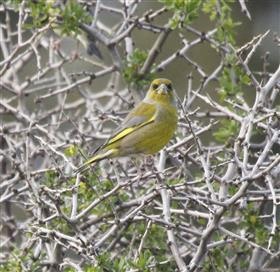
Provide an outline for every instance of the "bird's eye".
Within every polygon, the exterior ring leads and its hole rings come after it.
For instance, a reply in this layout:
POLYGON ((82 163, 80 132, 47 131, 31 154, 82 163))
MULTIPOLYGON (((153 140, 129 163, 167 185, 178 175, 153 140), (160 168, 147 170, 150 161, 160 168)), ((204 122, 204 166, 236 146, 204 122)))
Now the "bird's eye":
POLYGON ((155 91, 159 86, 158 84, 153 84, 152 87, 155 91))
POLYGON ((172 90, 172 84, 170 83, 166 85, 169 91, 172 90))

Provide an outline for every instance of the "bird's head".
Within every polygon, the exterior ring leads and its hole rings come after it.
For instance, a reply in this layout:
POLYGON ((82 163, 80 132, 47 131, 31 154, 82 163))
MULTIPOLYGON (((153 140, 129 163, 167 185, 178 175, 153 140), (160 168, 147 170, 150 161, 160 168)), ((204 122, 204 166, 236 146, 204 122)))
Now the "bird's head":
POLYGON ((168 103, 174 103, 174 92, 173 88, 172 83, 169 79, 162 78, 158 78, 158 79, 153 80, 151 84, 148 92, 146 96, 147 99, 149 99, 153 100, 157 102, 168 103))

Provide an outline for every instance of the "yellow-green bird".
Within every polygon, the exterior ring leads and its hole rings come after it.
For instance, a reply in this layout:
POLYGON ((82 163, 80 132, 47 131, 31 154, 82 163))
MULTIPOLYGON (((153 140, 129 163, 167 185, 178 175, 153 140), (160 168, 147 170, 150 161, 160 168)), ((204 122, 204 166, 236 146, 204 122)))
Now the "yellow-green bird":
POLYGON ((126 117, 123 122, 113 135, 102 145, 95 151, 94 156, 87 161, 82 165, 76 169, 76 173, 82 172, 87 169, 90 165, 107 158, 112 158, 138 154, 154 154, 163 148, 171 138, 176 130, 178 118, 172 82, 170 80, 162 78, 153 80, 145 97, 126 117))

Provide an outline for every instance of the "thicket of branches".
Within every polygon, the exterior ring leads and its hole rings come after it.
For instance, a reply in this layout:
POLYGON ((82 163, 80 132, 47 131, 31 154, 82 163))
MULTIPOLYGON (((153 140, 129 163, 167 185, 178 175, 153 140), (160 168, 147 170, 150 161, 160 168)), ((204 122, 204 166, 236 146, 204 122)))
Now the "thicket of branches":
MULTIPOLYGON (((235 41, 238 24, 231 16, 232 2, 223 0, 162 0, 154 4, 154 9, 144 9, 146 1, 133 0, 113 1, 3 1, 0 5, 0 57, 0 115, 0 146, 1 234, 0 271, 250 271, 278 271, 279 262, 280 140, 279 106, 280 66, 271 72, 269 65, 269 54, 264 54, 262 67, 252 67, 252 58, 260 58, 256 51, 265 39, 273 39, 277 48, 280 42, 278 35, 268 31, 247 39, 247 44, 237 45, 235 41), (133 157, 101 162, 83 175, 73 176, 73 170, 89 156, 97 145, 106 139, 137 101, 142 98, 151 79, 156 77, 168 77, 176 83, 187 79, 187 85, 178 94, 178 111, 180 118, 176 134, 165 149, 152 158, 141 159, 141 167, 133 157), (216 65, 211 68, 191 57, 189 52, 202 44, 216 59, 216 65), (209 26, 203 29, 193 26, 200 15, 208 18, 209 26), (136 38, 146 39, 151 45, 148 50, 137 48, 136 38), (183 78, 173 78, 181 68, 178 62, 190 65, 183 78), (172 66, 173 76, 164 71, 172 66), (167 46, 169 54, 162 52, 167 46)), ((252 19, 244 1, 240 0, 233 5, 239 5, 245 18, 252 19)))

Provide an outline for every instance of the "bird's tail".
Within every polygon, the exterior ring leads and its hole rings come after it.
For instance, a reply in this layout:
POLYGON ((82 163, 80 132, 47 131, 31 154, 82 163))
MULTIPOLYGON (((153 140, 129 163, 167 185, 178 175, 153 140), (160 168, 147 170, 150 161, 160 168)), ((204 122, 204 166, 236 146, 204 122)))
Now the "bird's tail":
POLYGON ((94 156, 87 161, 76 169, 74 172, 74 174, 82 173, 83 172, 89 169, 91 165, 97 162, 107 158, 112 158, 116 152, 118 150, 114 149, 111 149, 104 153, 98 154, 94 156))

